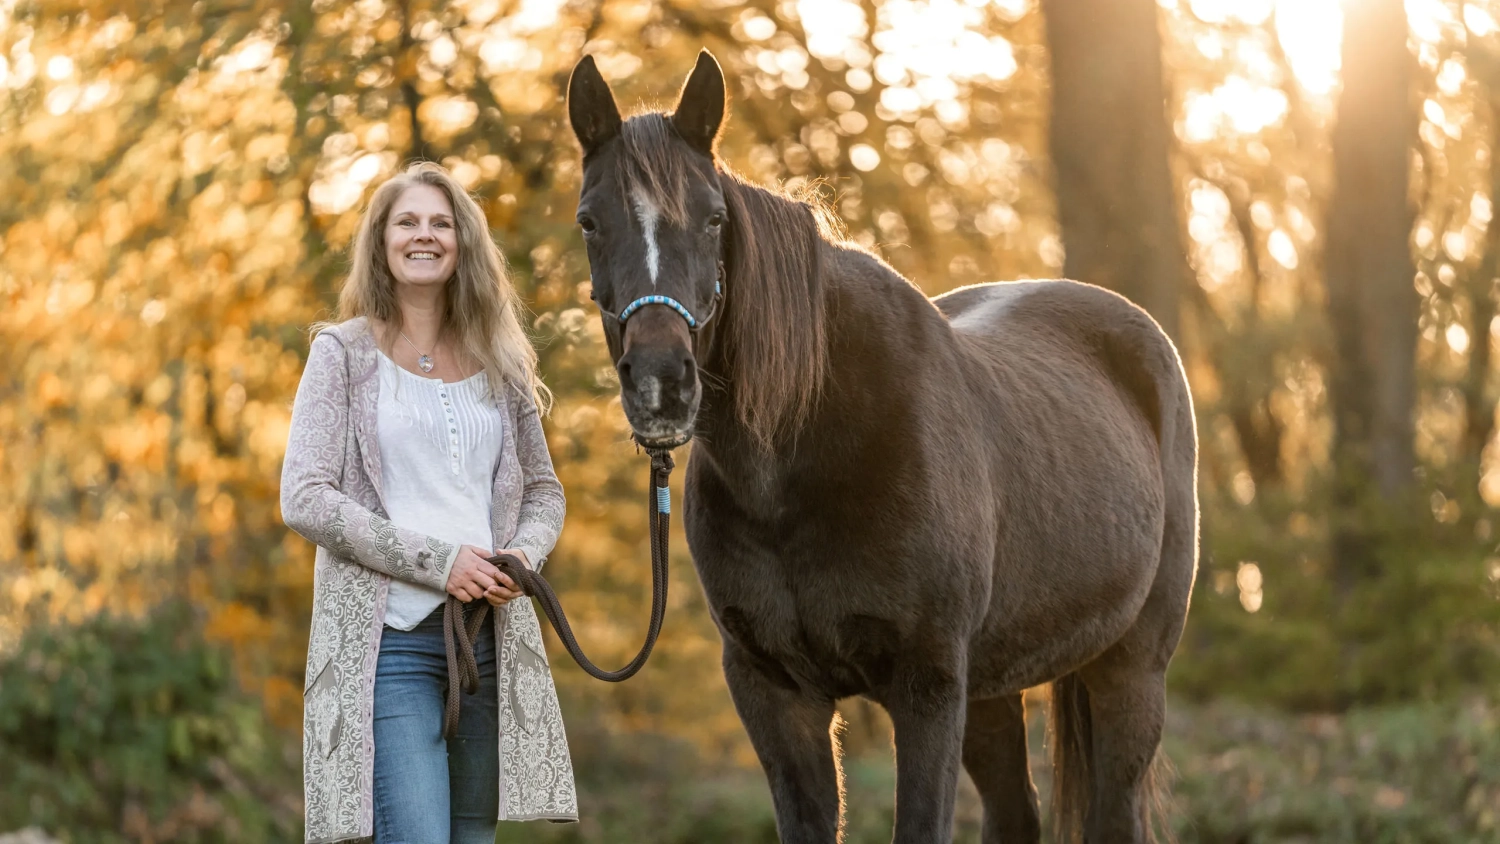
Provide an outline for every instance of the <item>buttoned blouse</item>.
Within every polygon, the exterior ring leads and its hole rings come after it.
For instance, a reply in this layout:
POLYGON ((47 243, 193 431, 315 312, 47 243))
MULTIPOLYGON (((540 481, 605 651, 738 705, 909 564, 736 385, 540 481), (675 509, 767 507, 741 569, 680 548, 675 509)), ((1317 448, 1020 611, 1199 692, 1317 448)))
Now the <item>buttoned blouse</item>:
MULTIPOLYGON (((380 385, 377 413, 377 437, 381 454, 383 486, 389 518, 396 526, 423 533, 456 545, 472 545, 489 552, 492 539, 491 511, 493 478, 503 445, 504 427, 498 406, 490 397, 485 373, 451 383, 410 372, 382 353, 378 357, 380 385)), ((409 631, 445 601, 446 591, 425 584, 394 580, 390 584, 385 625, 409 631)))

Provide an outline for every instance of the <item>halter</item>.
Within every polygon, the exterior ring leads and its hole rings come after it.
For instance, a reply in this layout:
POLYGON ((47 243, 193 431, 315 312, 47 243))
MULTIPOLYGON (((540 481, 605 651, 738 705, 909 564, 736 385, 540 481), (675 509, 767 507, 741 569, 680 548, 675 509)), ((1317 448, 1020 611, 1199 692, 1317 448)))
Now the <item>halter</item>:
MULTIPOLYGON (((616 315, 599 306, 601 313, 614 319, 623 326, 630 316, 645 306, 655 304, 664 305, 675 311, 687 322, 690 332, 695 332, 716 315, 717 309, 722 299, 722 284, 724 276, 724 264, 719 260, 714 294, 709 304, 708 312, 701 320, 694 317, 687 307, 674 298, 656 294, 639 297, 631 302, 616 315)), ((590 298, 595 299, 591 289, 590 298)))

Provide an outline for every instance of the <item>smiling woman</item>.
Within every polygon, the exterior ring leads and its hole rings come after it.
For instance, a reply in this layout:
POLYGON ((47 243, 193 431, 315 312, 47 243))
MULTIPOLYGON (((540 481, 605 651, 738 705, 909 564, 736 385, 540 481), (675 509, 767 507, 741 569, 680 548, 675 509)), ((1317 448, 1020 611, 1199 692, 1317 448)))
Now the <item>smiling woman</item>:
POLYGON ((340 323, 318 325, 293 412, 282 480, 282 509, 286 524, 319 546, 304 703, 304 761, 308 839, 327 842, 374 836, 376 841, 493 842, 497 819, 576 818, 571 762, 535 613, 509 578, 486 559, 508 553, 539 569, 561 530, 565 505, 541 429, 538 409, 546 394, 536 375, 536 356, 520 327, 517 298, 479 206, 443 167, 421 162, 376 189, 359 226, 350 275, 339 298, 340 323), (469 615, 470 634, 495 619, 473 645, 473 683, 450 676, 449 611, 483 599, 496 613, 469 615))

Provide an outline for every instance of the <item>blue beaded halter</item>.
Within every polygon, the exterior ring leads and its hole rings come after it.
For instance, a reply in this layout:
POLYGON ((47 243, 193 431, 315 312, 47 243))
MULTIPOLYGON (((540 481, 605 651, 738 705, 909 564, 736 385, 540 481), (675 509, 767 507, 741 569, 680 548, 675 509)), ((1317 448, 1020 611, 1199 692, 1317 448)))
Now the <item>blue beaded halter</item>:
POLYGON ((715 282, 715 292, 709 304, 708 313, 700 319, 695 318, 688 308, 674 298, 656 294, 639 297, 631 302, 616 315, 599 306, 602 314, 616 319, 622 326, 635 312, 648 305, 657 304, 667 306, 682 316, 687 323, 690 331, 696 332, 716 314, 718 306, 722 298, 722 284, 724 273, 722 260, 718 266, 718 277, 715 282))

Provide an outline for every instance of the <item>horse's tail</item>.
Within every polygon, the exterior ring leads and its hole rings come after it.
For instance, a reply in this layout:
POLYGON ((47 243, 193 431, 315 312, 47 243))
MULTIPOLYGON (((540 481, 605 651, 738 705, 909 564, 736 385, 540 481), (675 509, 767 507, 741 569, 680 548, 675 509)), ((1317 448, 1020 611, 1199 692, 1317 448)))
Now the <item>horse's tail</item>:
POLYGON ((1055 842, 1073 842, 1081 840, 1090 795, 1092 731, 1088 692, 1076 673, 1070 673, 1053 682, 1049 723, 1053 780, 1051 810, 1055 842))
MULTIPOLYGON (((1088 691, 1075 672, 1053 681, 1050 718, 1053 779, 1051 810, 1055 841, 1069 844, 1082 840, 1085 821, 1088 812, 1091 786, 1092 726, 1088 691)), ((1168 820, 1170 789, 1173 771, 1170 761, 1159 747, 1143 779, 1140 796, 1140 826, 1147 842, 1158 842, 1157 829, 1162 830, 1165 841, 1175 842, 1168 820)))

